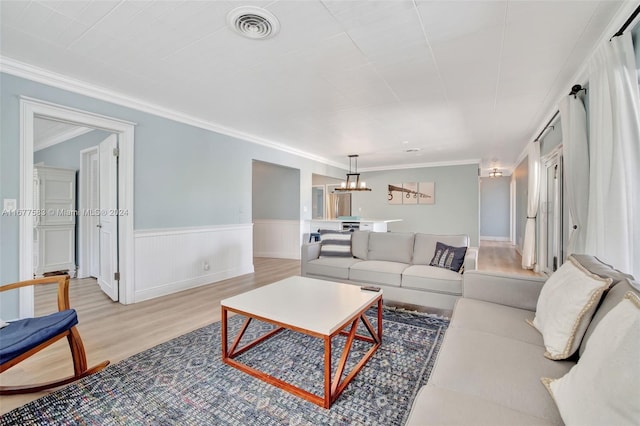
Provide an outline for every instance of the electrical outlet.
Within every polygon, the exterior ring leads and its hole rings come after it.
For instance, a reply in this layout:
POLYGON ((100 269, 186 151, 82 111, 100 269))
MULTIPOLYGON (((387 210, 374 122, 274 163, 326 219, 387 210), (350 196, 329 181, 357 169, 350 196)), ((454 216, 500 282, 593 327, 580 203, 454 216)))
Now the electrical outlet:
POLYGON ((209 263, 205 261, 204 263, 203 261, 202 267, 204 271, 208 271, 210 268, 209 263))

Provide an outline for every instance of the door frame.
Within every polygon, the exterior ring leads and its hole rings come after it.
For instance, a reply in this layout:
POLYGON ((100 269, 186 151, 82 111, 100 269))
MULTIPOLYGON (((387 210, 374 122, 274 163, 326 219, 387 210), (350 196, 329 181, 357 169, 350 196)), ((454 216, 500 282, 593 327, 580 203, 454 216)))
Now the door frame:
MULTIPOLYGON (((548 194, 547 188, 548 184, 548 176, 547 169, 555 164, 560 170, 562 167, 562 158, 563 152, 562 145, 559 145, 548 154, 541 158, 540 166, 541 170, 540 177, 540 191, 539 216, 540 218, 538 232, 539 237, 537 242, 538 248, 538 261, 537 266, 540 272, 549 276, 552 272, 552 265, 548 265, 547 258, 548 253, 547 249, 549 241, 547 237, 549 222, 543 217, 546 213, 544 210, 544 203, 546 202, 548 194)), ((562 226, 562 213, 559 217, 559 224, 557 222, 557 210, 554 214, 554 232, 553 239, 559 242, 560 248, 558 268, 562 261, 562 234, 559 230, 557 225, 562 226)), ((556 199, 556 207, 562 209, 562 199, 556 199)), ((560 190, 562 190, 563 181, 559 179, 560 190)))
MULTIPOLYGON (((135 123, 60 105, 20 95, 20 195, 19 208, 23 211, 33 211, 34 206, 33 193, 33 167, 34 121, 36 117, 40 117, 103 130, 118 134, 120 145, 118 180, 118 195, 120 208, 126 210, 129 214, 120 216, 118 237, 119 251, 118 255, 120 278, 119 286, 121 298, 120 303, 127 304, 134 302, 134 194, 133 170, 134 166, 134 135, 135 123)), ((19 217, 19 280, 33 279, 33 215, 26 214, 19 217)), ((21 318, 34 315, 34 297, 33 286, 20 288, 19 313, 21 318)))
MULTIPOLYGON (((78 257, 77 261, 78 265, 77 274, 77 278, 85 278, 91 276, 90 239, 90 235, 92 228, 90 218, 95 216, 77 215, 78 225, 78 257)), ((99 153, 98 145, 80 151, 80 167, 78 177, 78 210, 81 212, 90 209, 89 202, 92 192, 88 185, 91 170, 90 163, 91 156, 99 153)))

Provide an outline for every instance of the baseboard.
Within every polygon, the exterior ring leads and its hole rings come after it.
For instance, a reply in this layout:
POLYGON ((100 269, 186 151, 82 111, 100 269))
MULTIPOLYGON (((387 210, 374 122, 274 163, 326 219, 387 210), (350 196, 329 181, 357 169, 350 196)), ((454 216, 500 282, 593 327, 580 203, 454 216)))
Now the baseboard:
POLYGON ((253 265, 243 269, 239 268, 216 272, 216 273, 179 281, 167 283, 159 286, 135 292, 135 303, 167 295, 186 290, 216 283, 217 282, 242 275, 253 273, 254 271, 253 265))
POLYGON ((504 237, 486 236, 480 236, 480 240, 493 241, 505 242, 509 242, 511 241, 509 237, 504 237))

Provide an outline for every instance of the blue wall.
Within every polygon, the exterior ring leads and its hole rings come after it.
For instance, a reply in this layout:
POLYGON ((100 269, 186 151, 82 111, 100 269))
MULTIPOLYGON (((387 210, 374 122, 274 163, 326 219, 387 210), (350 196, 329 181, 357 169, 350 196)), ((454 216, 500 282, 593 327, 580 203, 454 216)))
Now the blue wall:
POLYGON ((508 239, 510 235, 510 185, 511 177, 504 177, 488 178, 489 177, 480 179, 480 215, 481 219, 480 224, 480 233, 481 237, 493 237, 501 239, 508 239))
POLYGON ((41 150, 34 152, 34 164, 44 162, 46 166, 57 167, 71 169, 78 171, 80 167, 80 151, 96 146, 111 134, 101 130, 94 130, 89 132, 41 150))
POLYGON ((258 219, 287 220, 299 220, 300 190, 300 171, 292 168, 284 167, 258 161, 254 161, 252 178, 253 186, 252 215, 254 220, 258 219))
POLYGON ((477 164, 381 171, 362 173, 362 179, 372 188, 371 192, 353 194, 352 203, 352 214, 371 219, 402 219, 402 222, 391 223, 388 228, 393 231, 430 233, 435 234, 468 234, 472 245, 477 247, 479 243, 479 185, 477 164), (388 184, 402 183, 405 182, 435 182, 435 205, 389 205, 388 200, 388 184))
MULTIPOLYGON (((343 170, 265 146, 206 130, 141 111, 56 88, 0 72, 0 116, 2 124, 0 131, 0 199, 10 198, 19 199, 20 141, 20 116, 19 99, 21 95, 137 123, 135 130, 134 173, 134 229, 149 229, 250 223, 252 207, 252 161, 256 159, 300 170, 300 195, 297 217, 309 220, 311 208, 311 182, 313 173, 340 178, 345 174, 343 170)), ((19 261, 18 217, 2 217, 0 221, 0 282, 8 283, 18 280, 19 261)), ((17 315, 17 293, 13 292, 0 298, 1 318, 11 318, 17 315)))

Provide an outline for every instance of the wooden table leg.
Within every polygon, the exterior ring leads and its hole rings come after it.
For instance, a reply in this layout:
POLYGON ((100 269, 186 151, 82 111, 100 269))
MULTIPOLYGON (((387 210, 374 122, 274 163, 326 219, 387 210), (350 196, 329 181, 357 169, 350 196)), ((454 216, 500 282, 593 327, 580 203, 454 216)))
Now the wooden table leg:
POLYGON ((324 382, 324 408, 328 409, 332 403, 331 396, 331 371, 332 341, 331 336, 325 336, 324 341, 324 382))
POLYGON ((221 324, 222 354, 222 359, 224 362, 227 358, 227 319, 228 313, 226 308, 223 305, 221 308, 221 324))
POLYGON ((382 341, 382 322, 383 324, 382 317, 382 299, 381 297, 378 301, 377 306, 377 318, 378 338, 379 343, 383 342, 382 341))

